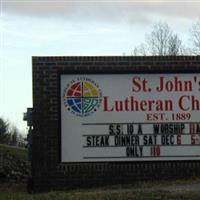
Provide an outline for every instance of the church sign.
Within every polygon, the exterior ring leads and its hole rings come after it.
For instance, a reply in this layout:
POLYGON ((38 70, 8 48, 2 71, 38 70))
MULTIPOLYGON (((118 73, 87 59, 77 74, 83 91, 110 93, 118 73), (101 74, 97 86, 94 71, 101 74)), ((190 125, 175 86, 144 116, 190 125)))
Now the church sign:
POLYGON ((152 73, 97 74, 78 73, 68 74, 60 73, 60 94, 61 150, 61 162, 99 162, 122 161, 154 161, 177 160, 200 160, 200 154, 199 147, 200 143, 200 125, 199 121, 200 103, 200 75, 197 73, 152 73))

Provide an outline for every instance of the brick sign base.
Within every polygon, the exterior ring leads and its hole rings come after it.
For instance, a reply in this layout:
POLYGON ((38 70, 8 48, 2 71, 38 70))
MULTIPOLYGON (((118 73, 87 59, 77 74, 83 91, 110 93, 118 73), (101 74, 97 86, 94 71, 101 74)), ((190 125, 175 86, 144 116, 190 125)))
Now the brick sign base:
MULTIPOLYGON (((69 74, 72 73, 98 74, 107 73, 141 73, 200 73, 200 56, 180 56, 176 57, 171 56, 161 57, 163 56, 154 57, 114 56, 106 57, 33 57, 33 141, 32 180, 32 186, 34 191, 47 191, 57 189, 69 189, 73 188, 101 186, 112 184, 121 184, 144 180, 158 180, 182 178, 196 176, 200 176, 200 161, 189 160, 183 161, 155 161, 125 162, 84 162, 62 163, 60 158, 61 150, 60 131, 60 82, 59 77, 61 73, 69 74)), ((200 121, 200 114, 198 119, 195 120, 200 121)))

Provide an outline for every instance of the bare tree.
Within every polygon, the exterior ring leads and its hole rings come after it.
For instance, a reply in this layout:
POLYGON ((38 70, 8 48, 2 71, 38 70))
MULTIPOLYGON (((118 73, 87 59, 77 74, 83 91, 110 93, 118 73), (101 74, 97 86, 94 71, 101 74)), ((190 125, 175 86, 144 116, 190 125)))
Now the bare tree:
POLYGON ((9 122, 4 120, 3 118, 0 118, 0 143, 5 143, 6 141, 7 136, 8 134, 9 122))
POLYGON ((18 140, 19 132, 16 126, 14 125, 13 125, 10 132, 11 138, 11 142, 10 140, 11 144, 12 145, 17 146, 17 144, 18 140))
POLYGON ((168 43, 168 47, 167 51, 168 55, 179 55, 181 52, 182 46, 181 48, 182 44, 181 46, 181 41, 176 34, 174 35, 172 35, 169 40, 168 43))
POLYGON ((146 38, 150 54, 154 55, 158 55, 162 56, 167 55, 178 55, 180 51, 181 44, 181 40, 179 39, 178 35, 174 34, 173 33, 171 29, 168 25, 167 23, 158 22, 153 25, 153 29, 151 33, 147 35, 147 37, 146 38))
POLYGON ((146 36, 146 38, 150 53, 153 55, 167 55, 167 51, 168 49, 167 45, 169 40, 171 36, 171 31, 168 25, 160 22, 153 25, 153 29, 151 33, 146 36))
POLYGON ((177 55, 181 54, 181 51, 182 43, 177 34, 174 34, 170 27, 169 27, 167 23, 158 22, 153 25, 153 29, 151 33, 147 34, 145 39, 145 43, 143 43, 134 49, 134 55, 157 55, 161 56, 170 55, 177 55))
POLYGON ((194 53, 199 55, 200 53, 200 17, 199 20, 193 25, 191 30, 192 38, 194 49, 194 53))
POLYGON ((140 45, 134 48, 133 53, 134 56, 146 56, 148 54, 147 49, 147 48, 146 44, 142 43, 140 45))

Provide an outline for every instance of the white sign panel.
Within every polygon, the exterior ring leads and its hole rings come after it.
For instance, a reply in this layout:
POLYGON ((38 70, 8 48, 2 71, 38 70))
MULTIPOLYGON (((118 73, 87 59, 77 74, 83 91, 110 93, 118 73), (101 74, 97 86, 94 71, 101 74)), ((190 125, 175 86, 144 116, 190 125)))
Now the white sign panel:
POLYGON ((60 81, 61 101, 61 162, 89 162, 112 161, 134 161, 177 160, 200 160, 200 74, 184 73, 186 74, 79 74, 61 75, 60 81))

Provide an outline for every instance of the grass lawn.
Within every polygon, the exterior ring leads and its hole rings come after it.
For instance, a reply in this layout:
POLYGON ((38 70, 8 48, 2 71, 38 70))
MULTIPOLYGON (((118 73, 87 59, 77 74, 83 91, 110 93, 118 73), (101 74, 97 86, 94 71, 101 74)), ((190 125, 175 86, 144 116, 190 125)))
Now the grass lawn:
MULTIPOLYGON (((120 186, 120 185, 89 189, 85 189, 62 191, 53 191, 45 193, 39 193, 29 194, 26 189, 26 185, 22 184, 0 183, 0 200, 69 200, 118 200, 116 199, 123 200, 179 200, 200 200, 200 178, 195 178, 188 180, 166 181, 152 181, 147 182, 135 183, 131 185, 126 185, 120 186), (178 188, 174 191, 173 188, 178 188)), ((22 148, 14 147, 9 146, 0 144, 0 152, 8 152, 19 159, 27 159, 27 150, 22 148)))
POLYGON ((9 154, 14 156, 19 159, 27 160, 27 149, 13 146, 3 145, 5 144, 0 144, 0 153, 4 153, 8 152, 9 154))
POLYGON ((0 200, 63 200, 67 199, 72 200, 115 200, 119 199, 120 200, 126 200, 130 199, 137 200, 200 200, 200 191, 196 190, 197 191, 187 191, 183 190, 177 191, 169 191, 158 188, 163 188, 170 185, 170 182, 166 182, 158 183, 160 182, 154 183, 142 183, 138 185, 115 186, 93 189, 83 189, 79 190, 61 191, 53 191, 46 193, 32 194, 28 194, 26 190, 26 185, 18 185, 0 184, 0 200))

